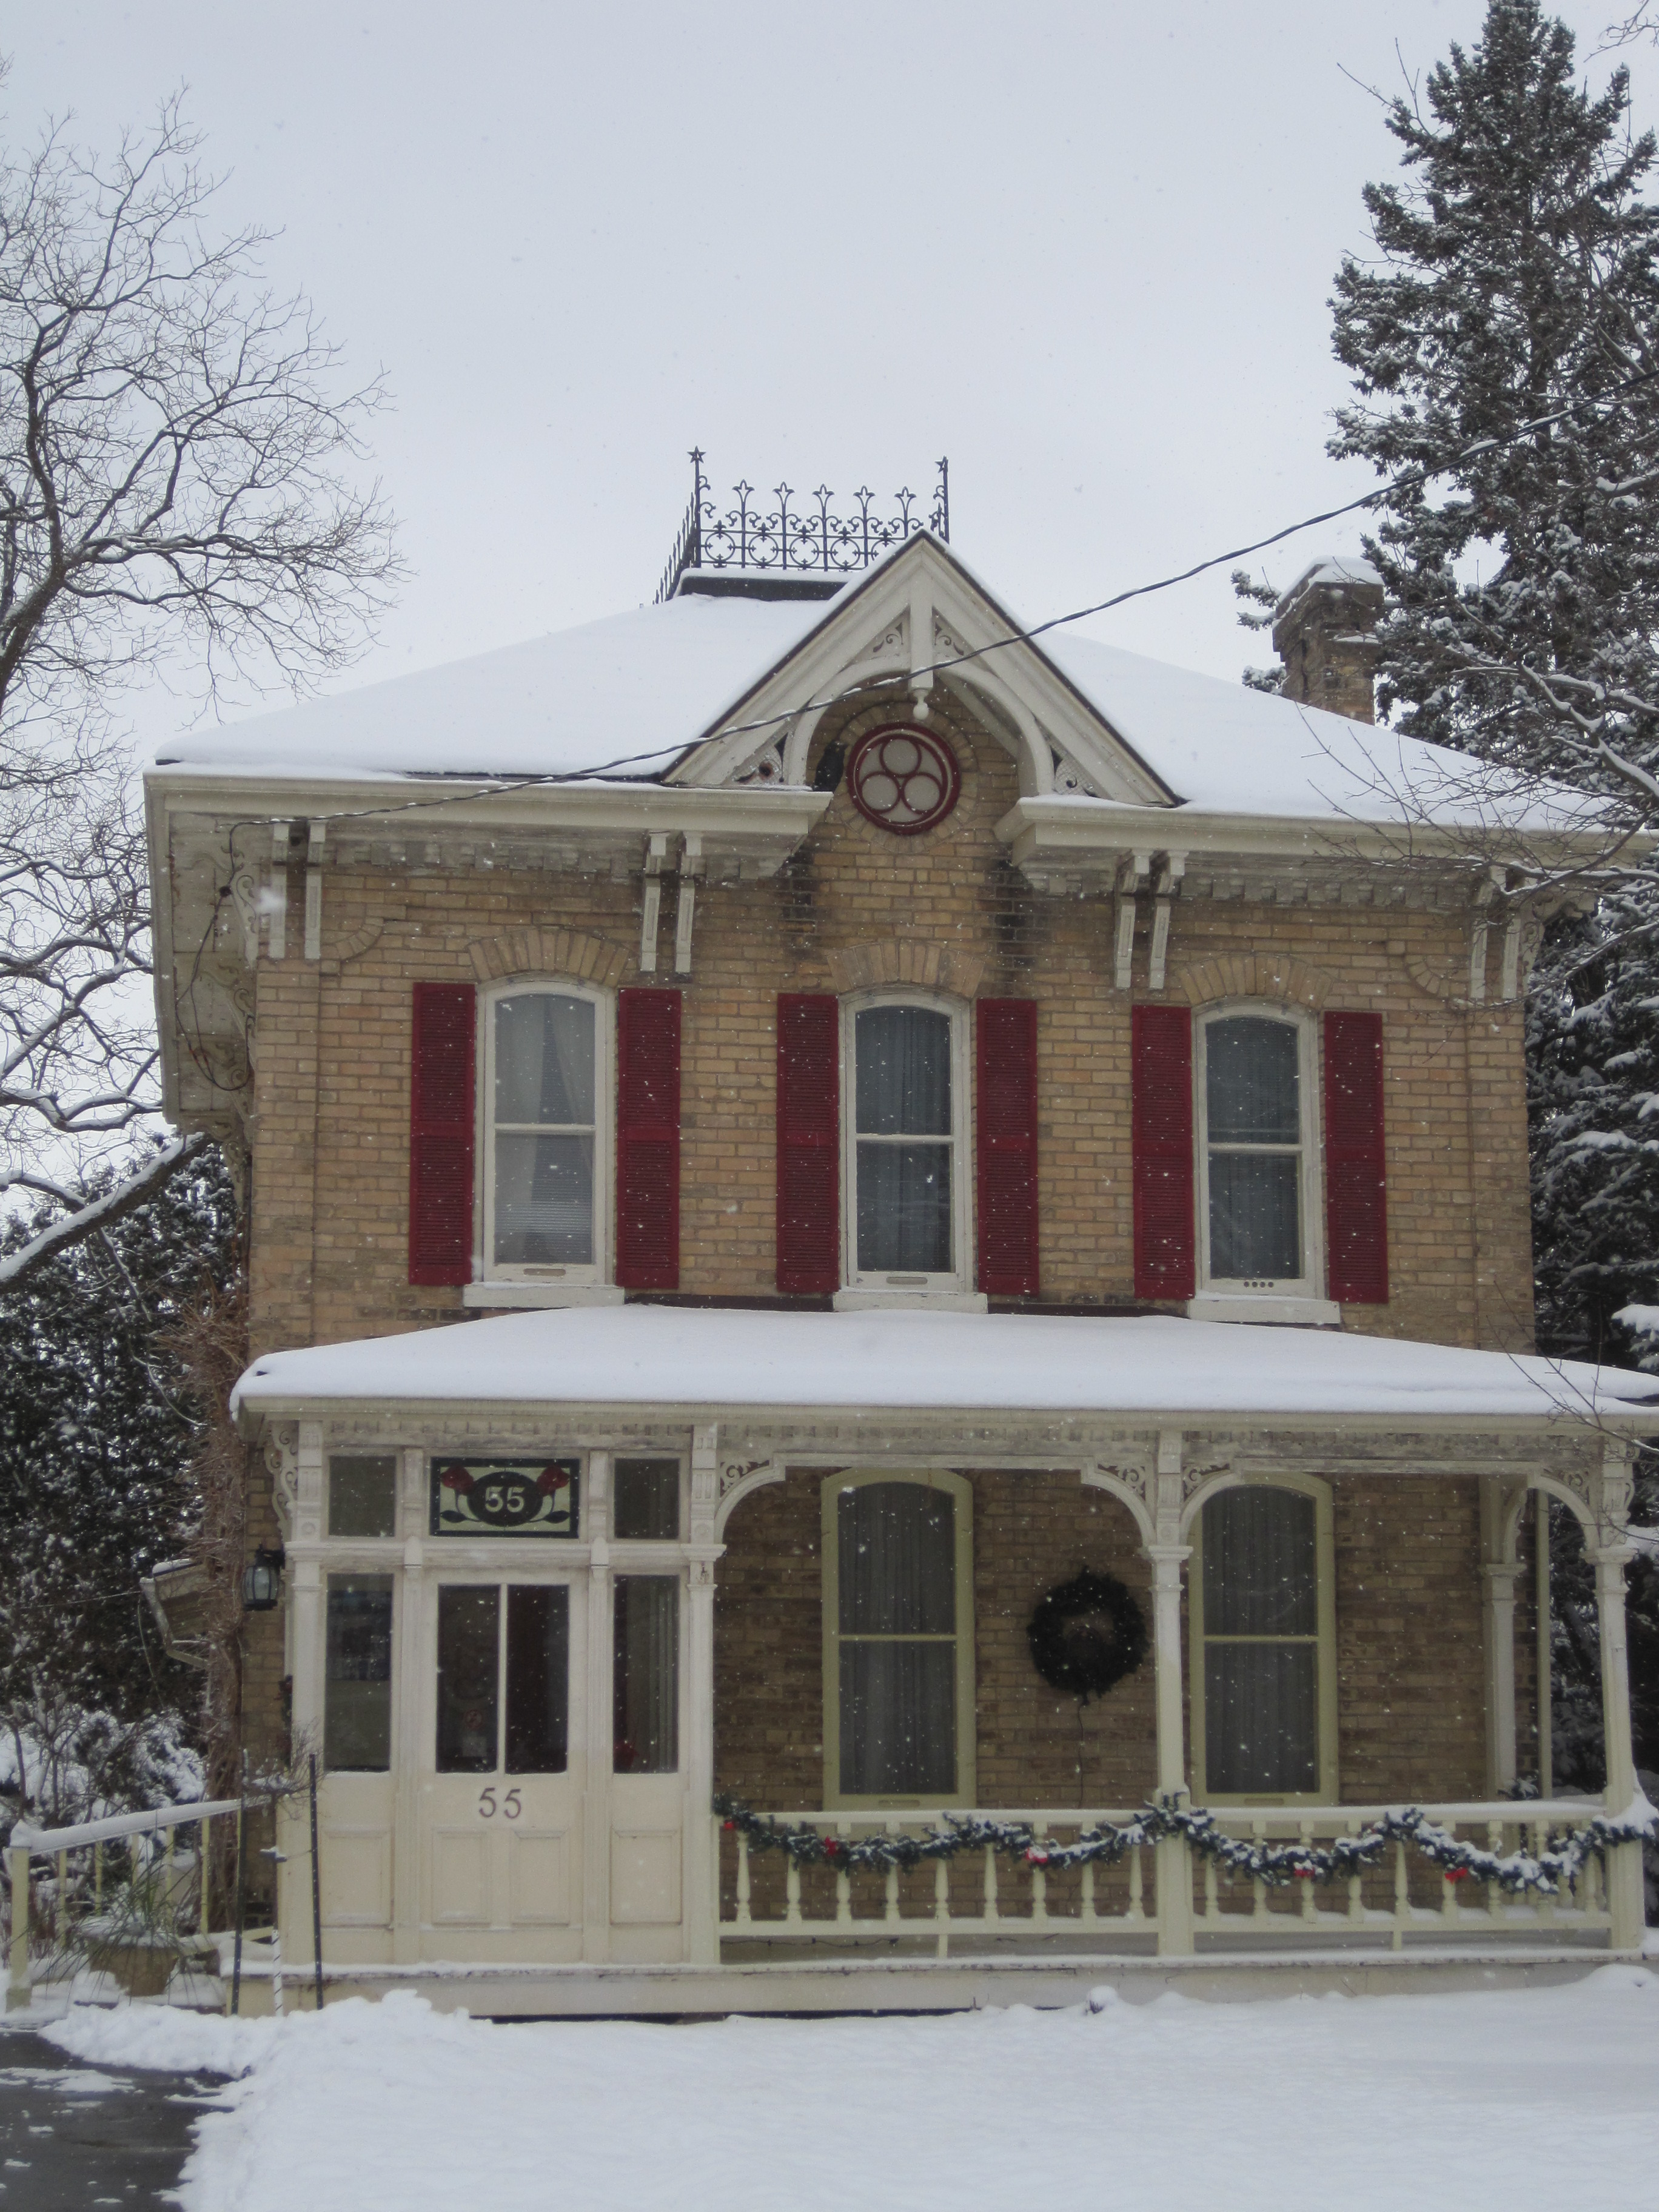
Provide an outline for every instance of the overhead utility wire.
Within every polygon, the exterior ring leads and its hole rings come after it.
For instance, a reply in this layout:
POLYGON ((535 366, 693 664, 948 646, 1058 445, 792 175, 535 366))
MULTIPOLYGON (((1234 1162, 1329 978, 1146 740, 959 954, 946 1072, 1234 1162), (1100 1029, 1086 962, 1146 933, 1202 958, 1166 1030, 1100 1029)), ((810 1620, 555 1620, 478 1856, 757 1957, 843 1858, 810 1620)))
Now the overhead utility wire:
MULTIPOLYGON (((1419 488, 1474 457, 1505 448, 1588 410, 1611 410, 1639 388, 1659 380, 1659 368, 1637 373, 1600 397, 1577 399, 1520 424, 1501 437, 1481 438, 1460 449, 1449 461, 1407 471, 1362 495, 1297 520, 1248 544, 1212 556, 1186 568, 951 656, 921 665, 903 677, 884 678, 881 684, 909 687, 916 676, 943 672, 990 654, 1192 580, 1223 564, 1248 558, 1304 532, 1370 507, 1401 492, 1419 488)), ((385 817, 400 812, 459 804, 521 790, 586 781, 690 750, 683 741, 579 769, 488 778, 486 790, 404 802, 393 806, 354 809, 312 818, 328 821, 385 817)), ((720 733, 728 737, 763 730, 831 707, 852 692, 843 692, 746 722, 725 724, 720 733)))

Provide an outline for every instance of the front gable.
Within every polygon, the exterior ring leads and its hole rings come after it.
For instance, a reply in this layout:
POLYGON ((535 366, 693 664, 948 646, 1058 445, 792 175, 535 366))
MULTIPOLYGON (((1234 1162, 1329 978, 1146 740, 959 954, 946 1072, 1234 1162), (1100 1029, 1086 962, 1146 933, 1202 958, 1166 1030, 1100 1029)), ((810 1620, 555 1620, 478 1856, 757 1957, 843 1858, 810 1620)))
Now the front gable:
POLYGON ((890 696, 918 720, 927 719, 928 695, 938 683, 951 690, 1017 762, 1022 798, 1073 794, 1140 806, 1171 807, 1182 802, 939 539, 919 533, 834 601, 820 623, 705 731, 666 779, 679 786, 713 787, 760 781, 804 784, 812 740, 824 712, 856 695, 890 696))

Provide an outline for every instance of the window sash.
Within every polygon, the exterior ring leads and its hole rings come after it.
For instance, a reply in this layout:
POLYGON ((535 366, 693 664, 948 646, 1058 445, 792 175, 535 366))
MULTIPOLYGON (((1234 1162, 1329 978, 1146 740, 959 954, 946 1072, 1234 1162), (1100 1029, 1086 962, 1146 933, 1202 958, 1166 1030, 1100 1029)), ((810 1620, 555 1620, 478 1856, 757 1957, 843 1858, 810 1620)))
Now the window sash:
POLYGON ((530 1776, 565 1773, 568 1767, 571 1601, 568 1583, 441 1583, 437 1592, 435 1771, 440 1774, 530 1776))
MULTIPOLYGON (((1232 1008, 1200 1021, 1194 1071, 1200 1180, 1198 1206, 1200 1286, 1303 1296, 1316 1295, 1322 1267, 1317 1197, 1309 1181, 1316 1156, 1312 1035, 1306 1023, 1262 1010, 1232 1008), (1212 1052, 1215 1031, 1249 1024, 1286 1035, 1294 1042, 1294 1097, 1297 1132, 1295 1143, 1236 1133, 1250 1119, 1245 1103, 1224 1115, 1211 1094, 1224 1054, 1212 1052), (1248 1163, 1288 1163, 1288 1173, 1250 1175, 1248 1163), (1212 1138, 1212 1119, 1224 1125, 1212 1138)), ((1279 1095, 1256 1105, 1257 1118, 1285 1125, 1283 1082, 1267 1085, 1279 1095)), ((1250 1077, 1247 1054, 1231 1050, 1229 1056, 1250 1077)))
POLYGON ((969 1090, 963 1012, 913 993, 842 1002, 843 1279, 854 1287, 956 1291, 968 1285, 971 1264, 970 1177, 964 1173, 969 1090), (917 1036, 935 1041, 932 1060, 925 1046, 918 1050, 919 1066, 906 1066, 903 1025, 897 1024, 865 1024, 866 1062, 860 1079, 860 1023, 868 1016, 905 1013, 923 1017, 917 1036), (872 1044, 886 1046, 896 1087, 912 1094, 910 1112, 902 1097, 884 1104, 867 1066, 872 1044), (915 1128, 892 1124, 914 1120, 915 1128))
POLYGON ((952 1805, 974 1802, 972 1488, 959 1476, 914 1480, 883 1474, 831 1475, 823 1490, 825 1764, 826 1802, 832 1804, 952 1805), (903 1500, 915 1510, 886 1510, 903 1500))
POLYGON ((609 1280, 611 1264, 610 1218, 614 1108, 614 1012, 609 995, 562 981, 516 983, 499 988, 487 1001, 479 1072, 482 1276, 484 1280, 588 1284, 609 1280), (548 1073, 544 1054, 556 1051, 558 1037, 544 1029, 535 1040, 544 1057, 536 1062, 526 1053, 516 1067, 508 1063, 502 1040, 503 1008, 532 1001, 560 1001, 586 1014, 586 1065, 548 1073), (524 1107, 544 1103, 592 1110, 583 1118, 524 1118, 524 1107))

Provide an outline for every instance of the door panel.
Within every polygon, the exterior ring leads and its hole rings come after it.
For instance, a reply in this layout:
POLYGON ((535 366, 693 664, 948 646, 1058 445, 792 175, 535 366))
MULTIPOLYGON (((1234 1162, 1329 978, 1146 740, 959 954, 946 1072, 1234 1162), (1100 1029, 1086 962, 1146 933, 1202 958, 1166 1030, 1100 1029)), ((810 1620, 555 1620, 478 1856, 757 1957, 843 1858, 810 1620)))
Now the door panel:
POLYGON ((435 1828, 429 1836, 432 1873, 431 1918, 438 1924, 488 1924, 490 1917, 490 1838, 477 1830, 435 1828))
POLYGON ((509 1893, 514 1923, 568 1925, 571 1919, 570 1882, 571 1836, 564 1832, 514 1832, 508 1837, 509 1893))
POLYGON ((678 1925, 681 1917, 681 1831, 678 1824, 672 1828, 645 1830, 614 1827, 611 1853, 611 1917, 617 1925, 678 1925))

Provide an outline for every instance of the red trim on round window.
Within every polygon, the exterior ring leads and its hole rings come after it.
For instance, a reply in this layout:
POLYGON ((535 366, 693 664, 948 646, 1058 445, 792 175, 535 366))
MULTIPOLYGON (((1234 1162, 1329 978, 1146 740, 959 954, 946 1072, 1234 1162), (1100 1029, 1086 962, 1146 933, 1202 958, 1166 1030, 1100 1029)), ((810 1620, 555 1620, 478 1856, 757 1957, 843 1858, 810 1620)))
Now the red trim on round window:
POLYGON ((917 835, 933 828, 951 812, 960 795, 961 771, 946 742, 915 725, 891 725, 868 732, 855 744, 847 763, 846 781, 854 804, 865 817, 878 826, 900 836, 917 835))

